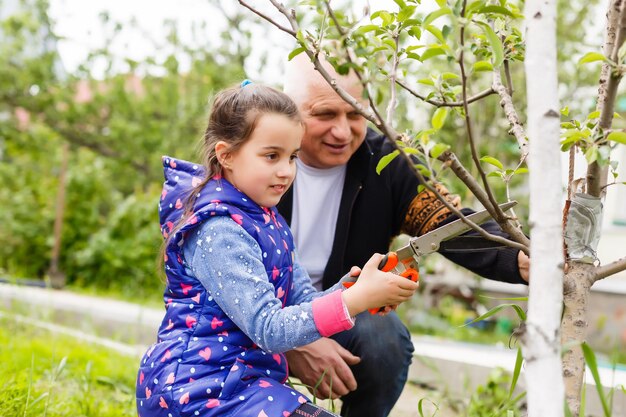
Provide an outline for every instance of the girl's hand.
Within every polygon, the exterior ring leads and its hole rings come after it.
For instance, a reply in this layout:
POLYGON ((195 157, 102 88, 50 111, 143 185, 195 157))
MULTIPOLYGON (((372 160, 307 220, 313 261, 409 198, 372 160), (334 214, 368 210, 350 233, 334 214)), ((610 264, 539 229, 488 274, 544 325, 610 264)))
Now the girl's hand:
POLYGON ((398 305, 388 305, 390 306, 385 306, 381 308, 379 312, 377 314, 380 316, 385 316, 394 311, 397 309, 398 305))
POLYGON ((418 284, 406 278, 387 272, 379 271, 378 266, 383 256, 379 254, 374 254, 364 266, 356 283, 342 293, 343 300, 351 316, 354 316, 366 310, 388 306, 393 306, 410 299, 418 287, 418 284))

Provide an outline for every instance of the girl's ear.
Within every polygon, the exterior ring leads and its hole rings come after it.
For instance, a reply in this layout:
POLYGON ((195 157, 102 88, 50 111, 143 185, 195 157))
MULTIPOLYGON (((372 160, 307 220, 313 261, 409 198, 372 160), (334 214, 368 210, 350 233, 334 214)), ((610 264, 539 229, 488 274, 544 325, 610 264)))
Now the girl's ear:
POLYGON ((218 161, 223 168, 227 168, 229 167, 228 163, 230 159, 231 154, 230 153, 230 145, 224 141, 218 141, 215 145, 215 151, 218 161))

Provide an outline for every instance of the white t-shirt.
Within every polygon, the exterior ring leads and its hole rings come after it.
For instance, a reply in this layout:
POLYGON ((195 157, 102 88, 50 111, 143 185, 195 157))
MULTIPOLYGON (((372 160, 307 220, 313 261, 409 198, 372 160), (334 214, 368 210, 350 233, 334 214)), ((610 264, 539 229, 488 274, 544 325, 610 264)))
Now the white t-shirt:
POLYGON ((314 286, 320 291, 322 287, 322 277, 332 249, 341 197, 345 178, 346 164, 328 169, 318 169, 306 165, 297 159, 297 174, 294 182, 293 205, 291 227, 300 261, 310 276, 314 286))

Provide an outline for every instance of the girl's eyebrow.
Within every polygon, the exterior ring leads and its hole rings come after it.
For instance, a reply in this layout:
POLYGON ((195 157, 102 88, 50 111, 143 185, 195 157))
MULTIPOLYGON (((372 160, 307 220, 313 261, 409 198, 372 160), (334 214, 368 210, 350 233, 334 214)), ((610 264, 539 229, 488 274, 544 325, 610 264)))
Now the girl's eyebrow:
MULTIPOLYGON (((269 146, 265 146, 261 149, 266 150, 274 150, 283 151, 284 149, 284 148, 280 146, 268 145, 269 146)), ((301 148, 297 148, 292 152, 299 152, 301 148)))

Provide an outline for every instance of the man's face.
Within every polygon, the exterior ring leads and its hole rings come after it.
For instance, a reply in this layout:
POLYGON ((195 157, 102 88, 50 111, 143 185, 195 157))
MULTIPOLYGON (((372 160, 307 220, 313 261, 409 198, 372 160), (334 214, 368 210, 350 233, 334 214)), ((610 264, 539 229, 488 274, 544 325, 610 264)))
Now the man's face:
MULTIPOLYGON (((300 108, 305 124, 305 131, 299 156, 305 164, 317 168, 330 168, 341 165, 346 164, 352 155, 363 142, 366 132, 366 119, 356 112, 351 105, 347 103, 326 83, 309 86, 307 97, 301 104, 300 108)), ((354 97, 360 100, 361 92, 357 85, 346 90, 354 97)))

